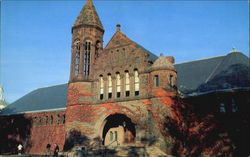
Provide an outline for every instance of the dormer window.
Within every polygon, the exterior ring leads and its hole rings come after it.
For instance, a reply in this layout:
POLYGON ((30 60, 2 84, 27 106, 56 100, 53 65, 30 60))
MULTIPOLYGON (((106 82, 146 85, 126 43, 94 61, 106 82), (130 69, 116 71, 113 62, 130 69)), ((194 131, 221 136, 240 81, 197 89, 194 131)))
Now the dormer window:
POLYGON ((135 90, 134 88, 135 92, 135 96, 138 96, 139 94, 139 77, 138 70, 135 70, 134 73, 134 86, 135 90))

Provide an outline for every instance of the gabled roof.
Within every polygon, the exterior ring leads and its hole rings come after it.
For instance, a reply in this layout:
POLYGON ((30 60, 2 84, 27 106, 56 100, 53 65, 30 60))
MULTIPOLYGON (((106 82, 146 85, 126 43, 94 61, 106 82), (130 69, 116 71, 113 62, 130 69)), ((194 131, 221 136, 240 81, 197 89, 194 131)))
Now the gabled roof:
POLYGON ((150 61, 154 62, 158 57, 153 53, 148 50, 139 44, 135 42, 129 38, 118 29, 112 37, 111 39, 106 46, 105 49, 108 49, 117 47, 130 44, 134 44, 145 53, 148 54, 149 58, 149 62, 150 61))
POLYGON ((149 60, 153 62, 159 57, 157 56, 153 53, 148 50, 139 44, 135 42, 134 42, 137 46, 138 47, 143 50, 143 51, 149 55, 149 60))
POLYGON ((73 26, 73 27, 81 25, 89 25, 96 26, 102 29, 103 30, 104 30, 103 26, 94 6, 92 0, 87 0, 85 4, 77 18, 73 26))
POLYGON ((234 52, 226 55, 217 57, 200 60, 177 64, 174 65, 177 71, 178 89, 186 96, 194 96, 213 92, 226 90, 233 89, 231 90, 250 88, 249 61, 248 57, 239 52, 234 52))
POLYGON ((0 111, 0 116, 3 115, 10 115, 26 113, 35 112, 49 111, 60 110, 65 109, 66 105, 67 89, 67 84, 61 84, 63 85, 58 85, 49 87, 41 88, 33 91, 22 97, 13 103, 9 105, 1 112, 0 111))

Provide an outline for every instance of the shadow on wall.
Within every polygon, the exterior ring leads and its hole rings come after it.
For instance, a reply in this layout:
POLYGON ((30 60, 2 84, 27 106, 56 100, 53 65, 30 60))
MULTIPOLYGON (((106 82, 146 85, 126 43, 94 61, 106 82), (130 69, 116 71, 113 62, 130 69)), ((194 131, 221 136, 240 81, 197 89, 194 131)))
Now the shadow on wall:
POLYGON ((89 139, 87 136, 83 135, 80 131, 76 130, 71 130, 68 135, 65 142, 64 147, 64 151, 68 151, 75 147, 84 147, 88 149, 96 148, 95 149, 101 148, 102 144, 102 143, 101 139, 97 137, 93 139, 89 139))
POLYGON ((83 135, 80 131, 76 130, 71 130, 67 136, 64 146, 64 151, 68 151, 72 149, 73 147, 78 146, 88 146, 90 142, 90 140, 87 136, 83 135))
POLYGON ((64 147, 64 151, 75 151, 73 152, 78 153, 82 152, 78 150, 83 150, 93 155, 111 155, 111 156, 117 153, 114 149, 108 149, 102 145, 102 142, 100 138, 99 137, 93 138, 95 139, 90 139, 86 136, 81 133, 81 132, 77 130, 74 130, 70 131, 67 138, 66 139, 64 147), (82 149, 83 148, 85 149, 82 149))
POLYGON ((30 149, 32 145, 30 142, 29 138, 31 131, 32 124, 32 120, 33 119, 25 117, 22 113, 22 115, 4 116, 0 117, 0 143, 0 154, 16 154, 17 152, 17 148, 18 144, 22 144, 23 146, 23 151, 26 152, 30 149))
POLYGON ((174 106, 172 111, 178 116, 179 121, 174 117, 166 117, 165 122, 165 128, 164 132, 166 137, 170 136, 174 138, 172 153, 176 156, 199 156, 203 154, 205 155, 218 156, 240 156, 244 157, 249 155, 249 142, 247 144, 241 141, 237 141, 237 137, 245 136, 243 137, 249 140, 249 127, 245 126, 247 120, 249 124, 249 116, 247 117, 241 116, 237 117, 227 116, 222 116, 215 113, 205 113, 201 114, 193 108, 190 104, 186 104, 180 101, 181 100, 176 100, 177 103, 174 106))

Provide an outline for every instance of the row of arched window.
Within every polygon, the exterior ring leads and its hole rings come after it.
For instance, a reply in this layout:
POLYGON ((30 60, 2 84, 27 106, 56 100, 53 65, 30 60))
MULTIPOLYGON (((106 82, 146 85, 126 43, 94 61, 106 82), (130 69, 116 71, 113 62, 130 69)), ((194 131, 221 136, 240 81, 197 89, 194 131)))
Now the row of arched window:
MULTIPOLYGON (((115 80, 112 80, 111 74, 108 74, 107 83, 107 95, 108 99, 112 99, 113 96, 114 98, 113 91, 113 81, 115 81, 115 92, 116 90, 115 98, 120 98, 121 96, 121 85, 122 87, 121 80, 121 76, 119 72, 118 71, 115 75, 115 80)), ((129 71, 126 70, 125 73, 125 87, 124 89, 125 97, 129 97, 130 95, 130 88, 131 84, 130 79, 131 79, 129 75, 129 71)), ((134 95, 137 96, 139 95, 139 87, 140 81, 138 71, 136 68, 134 71, 134 95)), ((99 90, 100 96, 99 94, 99 99, 102 100, 104 99, 104 84, 103 75, 100 75, 99 77, 99 81, 100 87, 99 85, 99 90)))
POLYGON ((33 117, 33 124, 36 125, 47 125, 60 124, 64 124, 65 122, 65 115, 63 114, 64 115, 57 114, 57 116, 49 115, 51 116, 45 116, 33 117))

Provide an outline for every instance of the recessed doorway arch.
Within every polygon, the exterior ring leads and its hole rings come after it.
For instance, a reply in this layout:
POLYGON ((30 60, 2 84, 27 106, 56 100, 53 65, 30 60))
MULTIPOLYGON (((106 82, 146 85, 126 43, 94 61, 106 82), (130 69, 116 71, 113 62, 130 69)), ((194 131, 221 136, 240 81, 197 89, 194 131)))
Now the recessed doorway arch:
POLYGON ((123 145, 129 143, 133 143, 135 139, 136 135, 136 132, 135 125, 130 118, 123 114, 111 114, 113 115, 109 115, 104 121, 104 126, 102 132, 103 145, 108 146, 112 146, 123 145))

